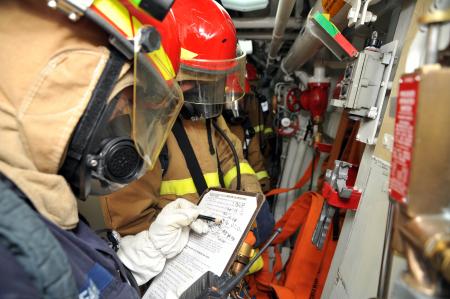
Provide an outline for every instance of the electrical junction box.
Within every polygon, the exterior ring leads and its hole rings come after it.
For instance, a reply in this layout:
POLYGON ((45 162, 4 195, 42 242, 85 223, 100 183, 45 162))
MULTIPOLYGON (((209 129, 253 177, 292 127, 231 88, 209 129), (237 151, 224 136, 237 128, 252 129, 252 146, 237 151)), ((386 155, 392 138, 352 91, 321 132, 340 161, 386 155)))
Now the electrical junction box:
POLYGON ((356 139, 367 144, 375 144, 377 135, 382 117, 385 109, 385 98, 390 76, 395 59, 395 55, 397 47, 397 40, 383 46, 379 49, 371 48, 367 48, 358 54, 358 57, 347 65, 342 82, 341 92, 339 98, 331 100, 331 105, 348 109, 350 116, 361 120, 360 127, 356 139))

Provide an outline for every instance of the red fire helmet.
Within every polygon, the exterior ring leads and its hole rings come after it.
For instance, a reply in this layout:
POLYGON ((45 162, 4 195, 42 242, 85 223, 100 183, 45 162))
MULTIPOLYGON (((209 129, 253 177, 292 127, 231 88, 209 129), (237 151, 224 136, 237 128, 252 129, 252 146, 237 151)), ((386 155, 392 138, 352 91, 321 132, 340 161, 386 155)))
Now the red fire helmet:
POLYGON ((236 58, 236 47, 237 43, 236 30, 231 18, 225 9, 216 2, 212 0, 176 0, 172 9, 178 26, 179 36, 182 48, 181 59, 181 63, 185 66, 196 68, 222 71, 232 67, 232 63, 236 58))
POLYGON ((229 98, 225 91, 227 82, 232 82, 244 91, 245 66, 246 56, 237 46, 236 30, 231 18, 225 9, 213 0, 177 0, 172 8, 178 28, 181 49, 180 70, 177 78, 184 91, 185 102, 190 103, 208 105, 214 105, 223 104, 237 98, 229 98))

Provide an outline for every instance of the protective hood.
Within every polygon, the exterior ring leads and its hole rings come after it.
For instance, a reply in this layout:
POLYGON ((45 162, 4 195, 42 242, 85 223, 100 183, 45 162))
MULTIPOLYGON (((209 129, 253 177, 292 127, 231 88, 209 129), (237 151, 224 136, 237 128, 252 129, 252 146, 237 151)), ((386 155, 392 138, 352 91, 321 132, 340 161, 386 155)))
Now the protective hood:
POLYGON ((16 184, 30 199, 37 210, 48 219, 64 229, 74 228, 78 221, 77 201, 64 177, 57 174, 63 160, 68 142, 91 97, 92 92, 109 57, 109 51, 100 45, 107 45, 106 37, 95 27, 85 20, 74 24, 58 13, 47 8, 44 1, 13 1, 0 1, 0 39, 2 43, 0 50, 0 64, 2 68, 0 75, 0 171, 16 184))

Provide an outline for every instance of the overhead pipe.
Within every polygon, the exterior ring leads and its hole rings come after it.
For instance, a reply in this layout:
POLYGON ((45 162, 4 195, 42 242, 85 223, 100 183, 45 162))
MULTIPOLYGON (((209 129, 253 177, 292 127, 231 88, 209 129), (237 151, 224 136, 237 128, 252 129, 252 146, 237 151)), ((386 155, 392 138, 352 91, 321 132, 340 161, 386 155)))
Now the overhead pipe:
MULTIPOLYGON (((233 18, 233 22, 237 30, 242 29, 272 29, 276 27, 277 21, 275 17, 265 17, 261 18, 249 17, 247 18, 233 18)), ((300 18, 289 17, 289 14, 285 20, 283 20, 285 23, 285 28, 291 29, 298 30, 303 26, 302 22, 300 18)))
MULTIPOLYGON (((266 33, 254 32, 249 32, 241 30, 240 30, 237 35, 238 35, 238 39, 258 40, 265 40, 269 41, 273 38, 270 32, 266 33)), ((296 39, 297 35, 289 33, 290 34, 284 34, 282 38, 284 40, 290 40, 292 41, 296 39)), ((264 61, 263 65, 266 66, 266 64, 264 61)))
MULTIPOLYGON (((316 3, 309 13, 307 20, 305 21, 305 25, 294 42, 288 53, 281 63, 280 69, 277 74, 276 78, 279 78, 284 75, 289 75, 302 66, 316 54, 323 45, 321 41, 313 35, 311 30, 312 22, 310 19, 316 12, 323 12, 322 1, 316 1, 316 3)), ((349 4, 345 4, 335 16, 331 20, 340 31, 347 26, 347 15, 350 8, 349 4)))
POLYGON ((277 14, 276 12, 275 23, 274 28, 272 36, 272 40, 269 48, 269 52, 267 62, 267 67, 269 67, 275 60, 280 49, 282 45, 284 33, 294 7, 296 0, 280 0, 278 3, 277 14))

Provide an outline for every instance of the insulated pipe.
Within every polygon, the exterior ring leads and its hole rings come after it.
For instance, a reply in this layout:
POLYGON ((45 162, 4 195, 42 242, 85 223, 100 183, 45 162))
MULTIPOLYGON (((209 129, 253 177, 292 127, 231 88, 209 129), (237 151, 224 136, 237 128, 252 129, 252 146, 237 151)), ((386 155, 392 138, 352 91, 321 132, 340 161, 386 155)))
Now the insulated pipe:
MULTIPOLYGON (((322 1, 316 1, 315 5, 310 11, 304 27, 299 34, 285 58, 282 60, 280 68, 282 72, 281 74, 279 70, 279 75, 290 74, 302 66, 316 54, 323 45, 321 41, 312 34, 311 28, 312 22, 309 18, 317 12, 323 12, 322 1)), ((347 3, 341 9, 331 20, 340 31, 347 25, 347 14, 350 7, 347 3)))
MULTIPOLYGON (((276 27, 278 23, 275 17, 265 17, 261 18, 234 18, 233 21, 236 29, 272 29, 276 27)), ((288 16, 283 20, 285 28, 298 30, 304 25, 300 18, 293 18, 288 16)))
POLYGON ((275 24, 272 36, 272 41, 270 45, 267 63, 267 67, 276 60, 277 54, 281 47, 283 40, 283 36, 290 16, 294 7, 296 0, 281 0, 279 1, 275 20, 275 24))
MULTIPOLYGON (((291 172, 293 163, 292 159, 294 158, 297 151, 298 144, 295 138, 291 137, 289 141, 288 150, 285 163, 285 167, 284 167, 279 186, 281 188, 288 187, 292 187, 288 185, 290 177, 289 176, 291 172)), ((283 193, 278 195, 275 202, 274 215, 275 221, 278 221, 284 215, 285 211, 285 202, 287 197, 287 193, 283 193)))
MULTIPOLYGON (((308 152, 309 147, 306 141, 301 139, 297 141, 298 145, 296 154, 293 158, 293 166, 290 174, 289 181, 289 186, 293 186, 299 179, 303 174, 303 173, 309 164, 312 157, 312 154, 309 155, 308 152)), ((285 211, 287 211, 296 198, 296 191, 287 193, 287 197, 285 203, 285 211)))
POLYGON ((308 84, 310 76, 305 72, 303 71, 295 71, 295 75, 300 81, 301 85, 301 89, 302 91, 306 89, 307 89, 308 84))
MULTIPOLYGON (((272 36, 269 32, 267 33, 254 32, 250 32, 243 30, 241 30, 237 33, 238 39, 259 40, 266 40, 270 41, 273 37, 272 36)), ((283 40, 290 40, 292 41, 296 39, 297 35, 294 33, 287 33, 289 34, 285 34, 282 36, 283 40)), ((265 63, 263 63, 263 66, 265 66, 265 63)))

